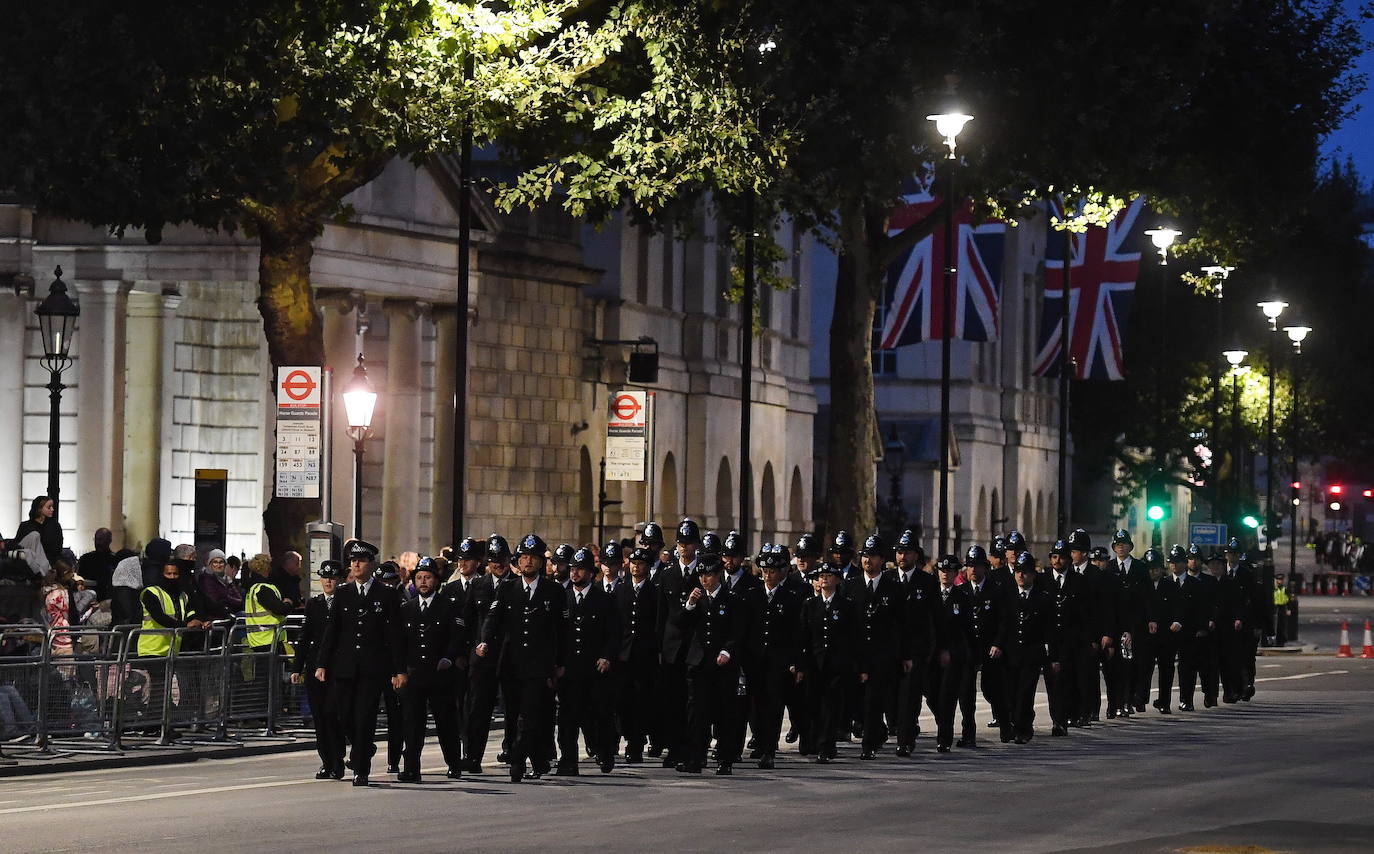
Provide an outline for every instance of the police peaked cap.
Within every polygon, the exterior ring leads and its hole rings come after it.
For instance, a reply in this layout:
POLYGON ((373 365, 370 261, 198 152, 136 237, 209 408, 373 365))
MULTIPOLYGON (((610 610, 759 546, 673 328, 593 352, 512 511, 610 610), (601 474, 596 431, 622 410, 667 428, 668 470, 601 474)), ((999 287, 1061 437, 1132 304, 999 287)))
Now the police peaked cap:
POLYGON ((1089 553, 1089 559, 1094 561, 1099 560, 1110 560, 1110 554, 1105 546, 1094 546, 1089 553))
POLYGON ((345 551, 345 556, 348 561, 361 560, 372 562, 376 560, 379 553, 378 547, 368 542, 354 539, 348 544, 345 551))
POLYGON ((936 564, 937 572, 956 573, 961 569, 961 564, 956 555, 948 554, 941 557, 936 564))
POLYGON ((656 559, 656 552, 648 547, 642 546, 638 546, 631 551, 629 558, 629 562, 640 562, 653 563, 656 559))
POLYGON ((373 578, 379 581, 384 581, 399 580, 400 576, 400 569, 397 563, 393 561, 387 561, 380 564, 373 572, 373 578))

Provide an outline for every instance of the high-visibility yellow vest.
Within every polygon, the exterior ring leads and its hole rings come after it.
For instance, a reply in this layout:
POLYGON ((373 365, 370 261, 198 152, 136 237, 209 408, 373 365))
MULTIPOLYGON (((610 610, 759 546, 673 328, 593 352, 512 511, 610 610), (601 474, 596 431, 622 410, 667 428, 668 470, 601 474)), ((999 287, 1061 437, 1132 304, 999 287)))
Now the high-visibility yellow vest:
POLYGON ((1285 587, 1276 587, 1274 590, 1274 594, 1273 601, 1275 606, 1287 605, 1289 602, 1289 596, 1285 587))
POLYGON ((273 585, 266 582, 259 582, 252 585, 245 599, 245 624, 247 628, 246 642, 249 647, 257 648, 270 647, 276 637, 278 627, 284 622, 284 618, 273 613, 259 602, 259 593, 265 587, 269 587, 280 596, 280 591, 273 585))
MULTIPOLYGON (((139 636, 137 648, 139 656, 166 656, 171 648, 173 634, 152 619, 148 609, 143 607, 142 631, 139 636)), ((184 621, 188 607, 188 597, 183 593, 179 593, 175 599, 159 585, 147 588, 159 601, 164 613, 179 621, 184 621)), ((182 638, 178 634, 175 639, 177 650, 180 651, 182 638)))

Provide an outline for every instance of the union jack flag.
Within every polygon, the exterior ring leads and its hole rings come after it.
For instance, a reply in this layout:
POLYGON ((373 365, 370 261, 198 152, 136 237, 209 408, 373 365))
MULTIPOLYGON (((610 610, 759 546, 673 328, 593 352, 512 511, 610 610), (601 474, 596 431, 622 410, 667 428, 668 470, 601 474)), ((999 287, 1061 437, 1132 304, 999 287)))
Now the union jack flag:
MULTIPOLYGON (((973 225, 972 204, 964 204, 954 217, 958 227, 955 243, 957 281, 951 283, 954 297, 952 338, 973 341, 991 341, 997 336, 1005 224, 999 220, 973 225)), ((928 340, 944 339, 944 228, 925 237, 889 268, 884 294, 891 294, 878 346, 885 350, 928 340)), ((927 185, 903 196, 903 204, 888 217, 888 235, 894 235, 928 217, 941 200, 930 193, 927 185)))
MULTIPOLYGON (((1069 244, 1071 254, 1069 292, 1069 355, 1074 364, 1074 379, 1122 380, 1124 376, 1122 340, 1140 267, 1141 256, 1137 226, 1144 201, 1139 196, 1126 206, 1107 227, 1092 226, 1080 234, 1050 229, 1046 250, 1044 296, 1039 338, 1040 347, 1032 368, 1036 377, 1058 376, 1061 362, 1061 338, 1064 307, 1063 278, 1065 247, 1069 244)), ((1051 201, 1050 216, 1063 216, 1062 202, 1051 201)))

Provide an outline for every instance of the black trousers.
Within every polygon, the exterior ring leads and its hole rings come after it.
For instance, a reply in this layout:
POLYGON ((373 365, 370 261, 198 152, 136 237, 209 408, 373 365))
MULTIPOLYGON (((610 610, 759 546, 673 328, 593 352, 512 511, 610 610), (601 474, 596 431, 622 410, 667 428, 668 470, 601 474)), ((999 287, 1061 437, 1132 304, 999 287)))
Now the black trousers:
POLYGON ((833 757, 836 753, 836 733, 844 725, 845 695, 854 676, 848 669, 826 668, 807 672, 803 682, 807 700, 807 715, 811 727, 809 745, 820 755, 833 757))
POLYGON ((465 715, 466 721, 463 733, 464 755, 470 760, 480 763, 486 751, 499 687, 499 682, 495 666, 470 666, 468 673, 469 680, 465 715))
POLYGON ((399 766, 404 753, 405 725, 405 719, 400 694, 392 688, 389 681, 384 685, 383 696, 383 701, 387 716, 387 766, 399 766))
MULTIPOLYGON (((1014 665, 1003 664, 1001 670, 1004 704, 1004 712, 998 716, 1001 737, 1032 737, 1035 717, 1035 695, 1041 672, 1045 665, 1039 657, 1033 658, 1027 656, 1014 665)), ((984 679, 988 675, 985 670, 984 679)))
POLYGON ((736 743, 738 728, 736 718, 740 707, 738 694, 740 668, 733 662, 718 667, 713 660, 687 669, 687 694, 685 751, 683 761, 704 765, 713 729, 717 740, 717 752, 721 763, 728 764, 739 754, 742 746, 736 743))
POLYGON ((785 702, 790 689, 795 685, 795 675, 785 667, 758 665, 753 668, 754 683, 751 687, 751 725, 757 749, 768 757, 776 753, 781 734, 782 719, 785 702))
POLYGON ((1139 709, 1148 705, 1150 692, 1156 661, 1162 641, 1159 634, 1149 634, 1147 629, 1142 629, 1132 633, 1133 649, 1133 658, 1129 661, 1123 661, 1123 668, 1127 685, 1125 691, 1127 701, 1139 709))
POLYGON ((1082 656, 1076 669, 1078 676, 1078 718, 1090 720, 1100 716, 1102 701, 1101 659, 1103 654, 1100 647, 1096 648, 1092 645, 1100 641, 1100 637, 1095 637, 1090 644, 1084 644, 1081 652, 1082 656))
POLYGON ((1230 699, 1238 698, 1244 691, 1248 682, 1245 667, 1245 658, 1249 655, 1251 632, 1247 629, 1237 631, 1229 626, 1218 631, 1218 644, 1220 671, 1220 678, 1223 694, 1230 699))
POLYGON ((1000 722, 1007 716, 1004 700, 1006 689, 1002 661, 984 656, 982 662, 976 667, 967 667, 960 685, 959 698, 959 706, 961 719, 961 737, 968 742, 975 741, 977 733, 975 684, 981 672, 981 694, 991 707, 992 717, 1000 722))
POLYGON ((560 757, 557 763, 562 767, 576 768, 579 759, 578 737, 585 729, 588 749, 603 761, 614 756, 617 735, 612 716, 614 682, 610 673, 581 678, 565 678, 557 684, 557 741, 560 757))
POLYGON ((426 676, 419 679, 409 678, 401 693, 403 709, 404 771, 419 773, 428 715, 433 714, 440 750, 449 769, 456 769, 462 755, 456 724, 456 711, 453 680, 445 676, 426 676))
MULTIPOLYGON (((795 678, 787 685, 785 705, 789 723, 789 730, 795 732, 803 754, 808 754, 806 747, 810 746, 810 727, 808 719, 805 689, 804 684, 795 682, 795 678)), ((815 753, 814 748, 808 752, 815 753)))
POLYGON ((632 660, 614 665, 619 671, 615 686, 617 694, 616 701, 619 734, 625 738, 627 757, 641 758, 646 741, 657 743, 657 662, 652 660, 632 660))
POLYGON ((1106 688, 1107 706, 1109 711, 1125 709, 1128 704, 1128 663, 1122 657, 1120 644, 1110 647, 1108 651, 1099 650, 1098 658, 1106 688))
POLYGON ((1211 670, 1213 694, 1208 692, 1208 672, 1211 665, 1209 661, 1214 653, 1215 647, 1214 638, 1210 633, 1199 636, 1186 637, 1180 641, 1178 674, 1179 678, 1179 700, 1181 704, 1192 704, 1198 681, 1202 682, 1204 697, 1215 697, 1215 670, 1211 670))
POLYGON ((863 732, 862 747, 863 751, 875 751, 882 747, 890 734, 886 725, 886 714, 891 708, 896 689, 900 666, 894 662, 876 668, 868 674, 867 679, 861 683, 862 719, 863 732))
POLYGON ((658 694, 659 719, 661 723, 661 746, 672 756, 680 760, 685 757, 686 739, 686 715, 688 692, 688 678, 685 664, 674 662, 665 662, 659 671, 658 694))
POLYGON ((928 694, 927 686, 930 674, 930 664, 922 659, 914 662, 911 671, 902 675, 898 681, 896 690, 897 710, 897 741, 899 746, 913 747, 920 731, 919 720, 923 700, 928 694))
POLYGON ((342 726, 335 709, 328 701, 328 683, 316 680, 312 672, 304 673, 304 683, 308 700, 311 710, 318 752, 323 768, 330 770, 342 770, 344 757, 345 745, 342 726))
POLYGON ((551 705, 552 688, 548 677, 533 678, 503 677, 500 682, 508 728, 513 728, 513 739, 509 752, 512 765, 528 760, 536 773, 543 774, 549 770, 551 758, 548 754, 546 729, 553 724, 547 718, 551 705))
MULTIPOLYGON (((1080 673, 1083 655, 1075 648, 1079 643, 1067 644, 1061 655, 1059 672, 1055 673, 1052 667, 1046 667, 1045 677, 1051 721, 1056 726, 1066 726, 1081 714, 1082 705, 1079 695, 1082 680, 1080 673)), ((1083 648, 1087 649, 1086 643, 1081 643, 1083 648)))
POLYGON ((376 751, 375 734, 379 705, 388 678, 363 676, 344 678, 330 676, 328 681, 329 689, 326 699, 327 706, 335 709, 351 746, 350 757, 352 770, 356 775, 369 776, 372 757, 376 751))
POLYGON ((942 666, 938 651, 932 661, 931 668, 932 690, 932 703, 936 722, 938 746, 951 746, 954 740, 954 722, 961 686, 969 665, 964 656, 957 654, 951 655, 948 664, 942 666))

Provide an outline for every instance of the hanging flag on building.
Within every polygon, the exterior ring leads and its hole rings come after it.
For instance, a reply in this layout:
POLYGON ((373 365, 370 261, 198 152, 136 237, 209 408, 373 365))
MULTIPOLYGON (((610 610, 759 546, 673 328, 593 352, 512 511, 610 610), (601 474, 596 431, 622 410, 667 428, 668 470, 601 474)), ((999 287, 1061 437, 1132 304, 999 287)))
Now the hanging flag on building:
MULTIPOLYGON (((1129 203, 1107 227, 1091 226, 1083 234, 1050 229, 1046 252, 1043 305, 1039 334, 1039 348, 1031 370, 1038 377, 1058 377, 1061 360, 1060 350, 1064 307, 1063 270, 1066 243, 1070 247, 1069 320, 1069 354, 1074 363, 1075 379, 1121 380, 1125 377, 1122 344, 1141 261, 1139 220, 1145 202, 1141 196, 1129 203)), ((1064 215, 1061 202, 1051 201, 1050 217, 1064 215)))
MULTIPOLYGON (((879 338, 879 347, 888 351, 904 345, 945 338, 943 272, 946 265, 944 255, 944 227, 925 237, 890 267, 884 293, 892 295, 886 304, 885 320, 879 338)), ((998 335, 1000 291, 1006 224, 997 220, 974 225, 972 203, 961 206, 955 218, 958 226, 956 236, 957 282, 953 282, 953 338, 972 341, 993 341, 998 335)), ((941 200, 930 193, 927 185, 903 196, 903 204, 889 217, 888 235, 895 235, 930 216, 941 200)))

